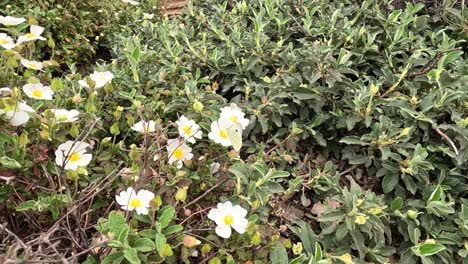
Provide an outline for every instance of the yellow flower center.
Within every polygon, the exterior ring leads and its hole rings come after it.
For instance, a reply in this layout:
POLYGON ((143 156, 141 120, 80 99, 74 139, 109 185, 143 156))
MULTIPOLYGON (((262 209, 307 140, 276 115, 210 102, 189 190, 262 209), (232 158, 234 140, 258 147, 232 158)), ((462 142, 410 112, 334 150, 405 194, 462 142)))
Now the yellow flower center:
POLYGON ((231 226, 233 224, 234 220, 233 216, 229 215, 225 215, 227 216, 224 216, 223 221, 226 225, 231 226))
POLYGON ((32 93, 33 96, 38 98, 42 98, 42 91, 37 89, 35 90, 33 90, 32 93))
POLYGON ((8 40, 4 39, 0 39, 0 44, 7 44, 8 42, 8 40))
POLYGON ((237 116, 231 116, 230 119, 233 123, 238 123, 238 119, 237 116))
POLYGON ((142 203, 140 199, 139 198, 135 198, 131 200, 129 204, 130 206, 134 208, 138 208, 142 207, 142 203))
POLYGON ((29 68, 33 69, 37 69, 38 68, 36 64, 32 63, 28 63, 27 66, 29 68))
POLYGON ((26 38, 30 39, 28 38, 34 38, 35 36, 35 34, 33 33, 28 33, 27 35, 26 33, 26 38))
POLYGON ((80 159, 80 155, 76 152, 74 153, 70 156, 69 161, 74 162, 78 161, 80 159))
POLYGON ((226 129, 222 129, 220 130, 219 131, 219 136, 224 139, 228 139, 228 135, 226 129))
POLYGON ((181 148, 177 148, 174 152, 174 154, 173 154, 176 159, 182 159, 184 156, 184 152, 181 148))
POLYGON ((106 76, 102 75, 97 78, 101 81, 105 81, 106 80, 106 76))
POLYGON ((192 135, 193 132, 190 126, 184 126, 182 129, 185 134, 189 136, 192 135))

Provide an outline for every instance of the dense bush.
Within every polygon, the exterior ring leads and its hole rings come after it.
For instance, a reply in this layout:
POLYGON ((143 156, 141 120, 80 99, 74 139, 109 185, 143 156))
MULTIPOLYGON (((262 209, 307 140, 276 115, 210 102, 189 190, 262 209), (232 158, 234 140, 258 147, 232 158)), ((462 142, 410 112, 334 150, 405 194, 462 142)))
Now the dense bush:
MULTIPOLYGON (((2 173, 15 177, 0 189, 0 199, 12 201, 2 207, 11 216, 0 219, 21 234, 21 225, 29 225, 35 233, 74 237, 40 252, 43 240, 29 238, 25 251, 30 256, 55 255, 54 247, 70 261, 93 263, 102 258, 104 263, 139 262, 181 263, 465 263, 468 255, 468 122, 466 44, 468 33, 465 7, 454 1, 445 1, 429 11, 423 4, 408 4, 401 10, 389 1, 337 1, 307 0, 300 3, 279 0, 225 1, 192 2, 182 16, 151 20, 139 6, 132 6, 137 18, 120 20, 104 38, 112 54, 112 63, 98 65, 98 71, 110 70, 115 78, 97 90, 99 78, 81 76, 73 66, 62 77, 53 79, 49 69, 36 75, 14 64, 20 57, 3 52, 8 63, 0 68, 6 77, 17 71, 18 75, 1 84, 19 88, 25 83, 49 82, 55 92, 54 101, 30 104, 35 111, 44 111, 44 116, 36 116, 21 129, 12 128, 5 118, 0 129, 2 173), (207 211, 219 201, 230 201, 247 209, 248 226, 227 240, 215 236, 214 214, 207 211), (203 138, 191 146, 194 157, 177 166, 171 162, 171 139, 179 138, 181 115, 194 120, 203 132, 203 138), (93 157, 86 169, 70 170, 55 163, 53 152, 68 140, 88 141, 93 157), (116 212, 114 196, 129 187, 153 191, 149 216, 116 212), (235 103, 249 118, 249 126, 228 131, 231 151, 210 135, 229 103, 235 103), (79 121, 57 125, 49 108, 73 108, 81 112, 79 121), (138 134, 132 131, 138 120, 155 120, 151 133, 138 134)), ((15 89, 12 95, 2 98, 2 110, 24 97, 15 89)))

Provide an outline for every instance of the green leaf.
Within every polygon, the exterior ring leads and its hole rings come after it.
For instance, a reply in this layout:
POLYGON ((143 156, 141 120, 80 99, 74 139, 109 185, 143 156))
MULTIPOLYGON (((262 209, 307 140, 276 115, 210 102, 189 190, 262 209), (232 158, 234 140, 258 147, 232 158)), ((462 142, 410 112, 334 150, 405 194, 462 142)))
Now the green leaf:
POLYGON ((166 244, 166 237, 162 234, 158 233, 157 235, 156 233, 156 238, 155 240, 156 248, 159 254, 161 255, 164 249, 164 245, 166 244))
POLYGON ((20 163, 13 159, 5 156, 1 157, 0 158, 0 163, 4 168, 9 169, 18 169, 22 168, 22 165, 20 163))
POLYGON ((339 221, 343 219, 346 215, 344 212, 340 211, 334 211, 325 214, 318 218, 318 221, 321 222, 328 222, 339 221))
POLYGON ((158 222, 161 229, 162 227, 162 229, 168 226, 175 214, 175 208, 169 205, 164 207, 159 211, 158 216, 159 214, 158 222))
POLYGON ((125 258, 123 253, 121 252, 117 252, 113 253, 104 258, 101 263, 104 264, 120 264, 124 259, 125 258))
POLYGON ((425 244, 421 245, 418 247, 418 251, 420 254, 421 255, 425 257, 433 255, 445 250, 446 248, 446 247, 440 244, 434 243, 436 244, 425 244))
POLYGON ((177 233, 183 230, 184 229, 182 225, 172 225, 168 227, 164 230, 164 235, 169 235, 175 233, 177 233))
POLYGON ((25 211, 35 209, 35 207, 36 201, 32 200, 28 200, 30 201, 26 201, 15 207, 17 208, 14 208, 18 211, 25 211))
POLYGON ((348 136, 344 137, 338 142, 350 145, 358 145, 365 146, 369 144, 359 138, 361 137, 354 136, 348 136))
POLYGON ((122 213, 117 213, 119 212, 112 211, 109 215, 109 229, 112 234, 117 238, 122 231, 122 230, 126 228, 128 229, 128 225, 125 218, 122 213))
POLYGON ((275 246, 274 246, 270 252, 270 263, 275 264, 284 264, 289 262, 288 257, 286 249, 281 242, 276 242, 275 246))
POLYGON ((442 62, 442 66, 444 67, 448 64, 458 59, 464 52, 462 51, 452 51, 443 56, 442 62))
POLYGON ((155 243, 151 240, 147 238, 139 238, 134 242, 133 246, 137 251, 144 252, 149 252, 155 249, 156 248, 155 243))
POLYGON ((382 188, 384 192, 384 193, 388 193, 395 189, 399 181, 399 175, 391 173, 387 173, 384 177, 382 181, 382 188))
POLYGON ((119 234, 117 238, 117 240, 124 244, 128 241, 127 240, 129 231, 128 225, 127 227, 123 228, 119 234))
POLYGON ((440 201, 442 193, 442 189, 440 185, 439 184, 431 194, 428 200, 428 202, 435 201, 440 201))
POLYGON ((322 250, 319 243, 317 241, 315 244, 315 254, 314 252, 315 261, 319 262, 322 258, 322 250))
POLYGON ((397 197, 392 201, 391 205, 391 209, 394 210, 400 210, 403 206, 403 199, 401 197, 397 197))
POLYGON ((131 263, 132 264, 140 264, 141 262, 139 258, 138 257, 137 250, 134 248, 127 248, 123 251, 125 259, 131 263))
POLYGON ((242 128, 240 125, 236 124, 228 128, 227 131, 229 139, 234 149, 234 150, 238 151, 241 149, 242 145, 242 128))

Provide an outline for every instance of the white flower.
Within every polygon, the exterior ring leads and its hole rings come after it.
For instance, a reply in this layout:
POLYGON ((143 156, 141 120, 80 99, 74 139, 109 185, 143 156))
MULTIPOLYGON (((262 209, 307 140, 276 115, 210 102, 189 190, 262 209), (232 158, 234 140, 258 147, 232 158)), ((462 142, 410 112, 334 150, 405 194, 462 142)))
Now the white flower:
POLYGON ((210 167, 210 171, 212 174, 216 174, 219 171, 220 167, 220 163, 216 162, 215 162, 211 164, 210 167))
POLYGON ((223 146, 228 147, 232 145, 228 135, 226 122, 222 120, 220 120, 212 122, 211 127, 211 132, 208 134, 208 138, 212 140, 216 143, 220 144, 223 146))
POLYGON ((8 50, 13 49, 16 45, 11 37, 4 33, 0 33, 0 46, 8 50))
POLYGON ((36 25, 31 25, 30 29, 30 33, 28 33, 25 35, 19 37, 17 41, 18 45, 19 44, 29 41, 40 40, 46 40, 45 38, 40 35, 44 32, 44 28, 36 25))
POLYGON ((25 67, 29 69, 38 70, 42 70, 43 68, 43 63, 38 61, 29 60, 22 58, 21 60, 21 64, 25 67))
POLYGON ((19 18, 8 16, 0 16, 0 24, 2 24, 6 26, 14 26, 22 23, 26 21, 27 20, 23 18, 19 18))
POLYGON ((83 80, 79 80, 78 83, 82 86, 86 88, 89 88, 89 86, 86 81, 87 80, 81 79, 83 80))
POLYGON ((30 117, 29 113, 33 113, 36 111, 35 110, 23 102, 21 102, 12 109, 9 109, 6 111, 0 109, 0 114, 4 113, 5 114, 5 118, 9 121, 12 126, 20 126, 24 124, 29 121, 30 117))
POLYGON ((80 113, 79 111, 72 109, 74 110, 58 109, 50 109, 51 112, 54 113, 54 121, 58 123, 67 123, 74 122, 78 120, 78 116, 80 113))
POLYGON ((11 95, 12 91, 9 87, 3 87, 5 88, 0 88, 0 97, 4 97, 9 96, 11 95))
POLYGON ((151 120, 149 121, 143 121, 143 120, 134 124, 131 128, 133 130, 141 133, 150 132, 154 132, 156 127, 156 122, 151 120))
POLYGON ((154 14, 144 13, 143 14, 143 19, 147 19, 150 20, 154 18, 154 14))
POLYGON ((246 219, 247 211, 243 208, 238 205, 234 206, 228 201, 224 203, 218 203, 216 209, 211 209, 208 215, 208 218, 214 221, 217 226, 215 230, 216 234, 224 238, 229 238, 231 235, 231 227, 239 233, 242 234, 245 232, 248 224, 248 220, 246 219))
POLYGON ((58 166, 64 166, 64 169, 69 170, 76 170, 80 167, 83 167, 88 165, 92 159, 92 154, 87 153, 86 150, 90 145, 90 144, 80 141, 68 141, 58 146, 57 150, 55 152, 56 157, 55 161, 58 166))
POLYGON ((142 214, 147 215, 149 212, 150 203, 152 199, 156 196, 151 192, 147 190, 140 190, 137 194, 131 186, 126 191, 122 191, 119 195, 116 195, 116 202, 120 205, 122 209, 129 211, 136 210, 137 214, 142 214))
POLYGON ((52 100, 54 92, 53 91, 49 86, 43 86, 43 84, 39 83, 35 84, 27 84, 23 86, 23 90, 28 97, 36 99, 48 100, 52 100))
POLYGON ((195 143, 196 142, 195 138, 200 139, 202 138, 202 132, 199 125, 194 122, 196 121, 187 119, 186 117, 182 115, 176 123, 178 127, 178 131, 180 136, 184 138, 187 141, 191 143, 195 143))
POLYGON ((241 109, 234 104, 231 104, 231 106, 221 108, 220 119, 227 123, 227 127, 231 127, 232 125, 239 124, 243 127, 241 128, 244 129, 248 126, 249 122, 249 120, 245 118, 245 113, 243 113, 241 109))
POLYGON ((191 160, 193 158, 193 154, 191 153, 192 149, 188 145, 183 142, 180 142, 179 139, 169 139, 167 143, 167 150, 169 158, 168 162, 171 164, 174 162, 178 163, 177 164, 177 168, 181 168, 183 164, 183 161, 187 160, 191 160))
MULTIPOLYGON (((111 81, 114 77, 114 76, 110 71, 100 72, 94 71, 94 73, 90 75, 90 77, 95 83, 95 88, 100 88, 104 86, 111 81)), ((79 84, 83 85, 82 83, 79 84)), ((85 88, 87 85, 86 83, 86 85, 85 88)))
POLYGON ((128 3, 132 5, 138 5, 139 3, 139 2, 132 0, 120 0, 124 3, 128 3))

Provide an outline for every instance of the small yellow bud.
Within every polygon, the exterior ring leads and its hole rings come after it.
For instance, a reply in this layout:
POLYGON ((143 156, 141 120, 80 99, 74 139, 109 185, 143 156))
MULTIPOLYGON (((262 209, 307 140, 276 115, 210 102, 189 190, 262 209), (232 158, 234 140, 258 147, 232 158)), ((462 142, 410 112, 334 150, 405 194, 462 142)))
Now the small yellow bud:
POLYGON ((185 186, 183 187, 176 192, 175 199, 178 201, 185 202, 187 198, 187 191, 189 187, 187 186, 185 186))
POLYGON ((80 103, 82 100, 81 96, 79 95, 81 94, 75 94, 77 95, 73 96, 72 101, 75 103, 80 103))
POLYGON ((362 215, 359 215, 355 217, 355 221, 353 221, 357 224, 362 225, 366 223, 366 217, 362 215))
POLYGON ((375 215, 380 214, 382 212, 382 208, 380 207, 374 207, 376 208, 372 208, 368 210, 369 213, 375 215))
POLYGON ((194 102, 192 108, 193 106, 194 111, 196 112, 200 112, 204 109, 204 105, 199 101, 198 100, 194 102))

